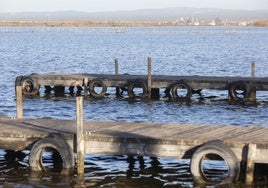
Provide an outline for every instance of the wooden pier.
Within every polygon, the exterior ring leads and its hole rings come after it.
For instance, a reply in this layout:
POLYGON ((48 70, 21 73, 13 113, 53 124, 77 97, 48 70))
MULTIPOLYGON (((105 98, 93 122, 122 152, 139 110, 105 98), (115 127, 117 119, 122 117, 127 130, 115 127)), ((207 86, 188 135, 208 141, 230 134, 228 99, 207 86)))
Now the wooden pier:
POLYGON ((34 74, 23 76, 18 76, 16 79, 16 86, 22 86, 24 95, 38 95, 40 87, 44 87, 46 95, 54 91, 55 95, 64 95, 65 87, 69 87, 69 93, 74 96, 74 89, 77 88, 77 95, 91 96, 95 98, 100 98, 105 97, 108 87, 116 88, 116 96, 121 96, 125 90, 129 98, 140 97, 146 99, 160 99, 160 89, 164 89, 165 96, 174 100, 189 100, 193 94, 199 94, 202 98, 202 90, 204 89, 227 90, 226 95, 229 100, 233 102, 239 102, 256 101, 256 91, 268 91, 268 77, 255 77, 255 63, 252 63, 252 77, 226 77, 204 76, 187 76, 165 75, 152 75, 151 66, 151 59, 148 58, 148 75, 138 75, 118 74, 118 60, 115 61, 115 74, 80 74, 58 73, 34 74), (140 89, 139 93, 135 92, 138 87, 140 89))
MULTIPOLYGON (((252 183, 253 179, 254 163, 268 163, 268 128, 252 126, 248 127, 242 126, 220 126, 198 125, 168 124, 136 123, 120 122, 83 121, 84 131, 83 130, 84 147, 84 152, 90 154, 138 155, 143 156, 186 158, 191 158, 194 151, 203 144, 210 141, 221 140, 235 155, 239 163, 248 163, 247 176, 247 181, 252 183), (250 154, 252 146, 254 151, 250 154)), ((49 137, 54 134, 62 138, 67 142, 74 152, 77 151, 75 138, 77 129, 75 121, 67 120, 55 120, 46 118, 40 119, 14 119, 0 118, 0 124, 1 128, 0 133, 0 148, 8 150, 30 150, 35 142, 43 138, 49 137)))
POLYGON ((159 157, 190 158, 191 162, 190 168, 193 178, 196 183, 211 183, 211 180, 207 179, 203 171, 201 162, 206 159, 216 160, 225 160, 229 174, 221 183, 231 183, 236 181, 240 178, 244 179, 249 184, 253 182, 255 163, 268 163, 268 128, 259 126, 225 126, 207 125, 148 123, 141 122, 137 123, 104 121, 83 121, 83 97, 77 97, 77 103, 76 107, 77 115, 76 121, 72 120, 57 120, 49 118, 33 119, 22 119, 22 99, 20 93, 22 93, 21 86, 17 86, 17 94, 18 116, 17 120, 4 117, 0 117, 0 148, 7 150, 31 150, 29 159, 29 163, 32 170, 38 171, 43 170, 41 155, 42 151, 47 148, 52 148, 60 153, 63 159, 63 172, 68 172, 74 168, 74 158, 73 153, 77 153, 77 172, 81 175, 84 171, 84 154, 100 154, 133 155, 159 157))
POLYGON ((42 164, 42 151, 52 149, 53 153, 57 152, 62 159, 62 166, 61 173, 69 173, 75 168, 75 160, 74 153, 76 153, 77 169, 78 176, 84 173, 84 153, 127 155, 138 155, 142 156, 188 158, 190 159, 190 170, 195 182, 199 184, 210 183, 215 180, 207 177, 203 168, 203 160, 225 160, 228 175, 220 182, 226 184, 234 182, 241 178, 249 184, 253 182, 255 163, 268 163, 268 128, 259 126, 230 126, 169 124, 116 122, 88 121, 83 121, 83 97, 101 98, 106 96, 108 86, 116 89, 116 96, 120 96, 126 91, 129 98, 155 99, 160 97, 160 89, 164 89, 165 95, 173 100, 189 100, 193 94, 198 94, 202 97, 201 89, 209 89, 226 90, 228 99, 233 102, 251 102, 256 100, 256 91, 268 91, 268 77, 255 77, 255 63, 252 64, 252 77, 225 77, 191 76, 152 75, 151 68, 151 58, 148 58, 148 75, 138 75, 118 74, 118 60, 115 61, 115 74, 80 74, 58 73, 34 74, 23 76, 18 76, 15 80, 17 101, 17 119, 0 118, 0 148, 7 150, 30 150, 29 164, 32 171, 41 171, 45 168, 42 164), (39 87, 44 87, 45 94, 65 95, 65 87, 69 87, 69 94, 74 94, 75 89, 77 98, 76 113, 76 121, 68 120, 54 120, 49 118, 35 119, 23 119, 23 111, 22 102, 23 96, 39 95, 39 87), (140 93, 135 93, 138 87, 140 93))

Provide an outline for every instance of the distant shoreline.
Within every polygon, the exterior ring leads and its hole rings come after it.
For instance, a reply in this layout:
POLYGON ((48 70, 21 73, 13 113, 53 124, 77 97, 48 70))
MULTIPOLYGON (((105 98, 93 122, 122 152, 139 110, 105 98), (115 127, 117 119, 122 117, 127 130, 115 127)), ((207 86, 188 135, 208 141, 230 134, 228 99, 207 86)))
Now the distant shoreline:
MULTIPOLYGON (((61 21, 0 21, 0 26, 26 26, 47 27, 143 27, 164 26, 196 26, 194 25, 188 25, 178 24, 174 22, 100 22, 80 21, 65 21, 67 22, 61 21)), ((247 26, 259 26, 268 27, 268 21, 259 21, 252 24, 247 26)), ((204 24, 205 25, 198 25, 201 26, 210 26, 212 25, 208 25, 204 24)), ((217 26, 227 26, 225 25, 214 25, 217 26)), ((229 26, 237 26, 235 25, 226 25, 229 26)))
POLYGON ((146 22, 101 22, 81 21, 11 21, 3 22, 4 21, 0 22, 0 26, 30 26, 49 27, 123 27, 123 26, 127 27, 146 26, 175 26, 175 24, 173 23, 164 23, 146 22))

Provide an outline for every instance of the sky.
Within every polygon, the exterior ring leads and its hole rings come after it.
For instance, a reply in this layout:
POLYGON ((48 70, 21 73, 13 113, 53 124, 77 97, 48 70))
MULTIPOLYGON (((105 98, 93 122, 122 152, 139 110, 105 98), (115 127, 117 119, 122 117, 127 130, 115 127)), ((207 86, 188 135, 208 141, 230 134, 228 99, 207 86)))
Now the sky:
POLYGON ((247 10, 268 10, 268 0, 182 0, 119 0, 0 0, 0 12, 29 12, 58 11, 64 11, 68 10, 90 12, 112 11, 123 10, 149 9, 154 8, 186 7, 201 8, 220 8, 224 9, 247 10))

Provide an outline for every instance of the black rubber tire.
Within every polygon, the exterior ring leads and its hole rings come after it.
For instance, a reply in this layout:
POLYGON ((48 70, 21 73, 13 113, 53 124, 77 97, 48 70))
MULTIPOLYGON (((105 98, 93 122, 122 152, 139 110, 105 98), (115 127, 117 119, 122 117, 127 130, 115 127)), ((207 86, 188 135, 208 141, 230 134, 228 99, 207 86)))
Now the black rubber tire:
POLYGON ((42 156, 43 150, 47 149, 48 148, 55 150, 58 152, 61 158, 62 162, 62 168, 59 172, 62 174, 68 174, 73 173, 74 167, 74 157, 73 152, 71 148, 65 140, 56 135, 51 135, 53 136, 43 138, 39 140, 35 143, 31 149, 29 159, 29 165, 31 169, 31 170, 36 171, 46 171, 46 170, 42 163, 42 156))
POLYGON ((202 145, 196 150, 192 156, 190 166, 190 170, 195 183, 199 184, 214 183, 216 182, 210 182, 207 178, 203 172, 201 164, 203 158, 210 154, 215 154, 221 157, 225 161, 228 166, 229 171, 228 175, 225 179, 220 182, 220 184, 227 184, 231 183, 236 182, 239 176, 240 172, 240 164, 236 156, 231 149, 230 149, 222 142, 218 140, 214 140, 216 141, 211 141, 206 143, 202 145))
POLYGON ((23 77, 21 80, 22 91, 23 95, 33 96, 38 94, 39 92, 40 86, 37 82, 37 81, 32 78, 28 77, 23 77))
POLYGON ((170 87, 171 89, 172 98, 176 100, 190 100, 190 99, 192 95, 192 89, 186 82, 182 81, 179 81, 175 83, 170 87), (186 89, 187 91, 186 95, 184 96, 180 96, 177 91, 179 89, 186 89))
POLYGON ((138 97, 135 93, 134 90, 134 88, 142 88, 143 92, 142 90, 142 95, 140 97, 142 98, 146 98, 146 97, 148 93, 148 89, 147 85, 144 81, 140 80, 133 80, 135 81, 130 81, 127 85, 127 90, 129 98, 134 98, 138 97))
POLYGON ((246 82, 242 81, 235 81, 231 83, 229 87, 229 94, 232 100, 237 101, 243 101, 245 100, 249 97, 250 91, 249 85, 246 82), (243 93, 239 93, 236 91, 241 90, 242 92, 243 93))
POLYGON ((107 86, 100 80, 91 80, 89 83, 89 91, 92 96, 96 98, 103 98, 105 95, 107 91, 107 86), (98 93, 93 89, 96 87, 101 87, 102 89, 100 93, 98 93))

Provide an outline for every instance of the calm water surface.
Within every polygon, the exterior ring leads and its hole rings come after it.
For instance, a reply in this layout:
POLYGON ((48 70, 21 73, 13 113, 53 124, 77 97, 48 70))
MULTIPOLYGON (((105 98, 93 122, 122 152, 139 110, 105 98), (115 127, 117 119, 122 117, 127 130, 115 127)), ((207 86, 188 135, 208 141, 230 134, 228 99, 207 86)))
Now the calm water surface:
MULTIPOLYGON (((0 114, 12 117, 16 115, 14 88, 14 83, 16 76, 34 73, 60 72, 79 73, 99 73, 114 74, 114 59, 119 58, 119 72, 131 74, 147 74, 147 57, 152 57, 153 63, 153 74, 172 75, 236 76, 251 76, 251 62, 256 60, 256 77, 268 77, 268 28, 234 27, 174 27, 120 28, 121 33, 115 28, 44 28, 26 27, 22 28, 14 27, 0 27, 0 92, 0 114)), ((248 125, 268 126, 268 92, 257 92, 257 105, 229 105, 227 99, 227 91, 204 90, 205 101, 194 96, 191 103, 180 103, 170 102, 164 97, 157 101, 142 101, 130 102, 125 98, 117 99, 113 89, 109 89, 109 96, 100 100, 94 100, 89 98, 84 101, 84 118, 90 120, 135 121, 202 124, 223 125, 248 125)), ((194 184, 189 171, 189 160, 159 158, 99 155, 87 155, 86 160, 86 169, 85 182, 86 186, 111 187, 193 187, 194 184)), ((0 185, 4 187, 67 187, 74 186, 72 177, 63 177, 51 174, 32 175, 29 170, 27 156, 24 160, 9 162, 4 159, 5 151, 0 151, 0 185)), ((68 97, 55 98, 54 96, 46 97, 42 94, 40 98, 24 99, 24 116, 33 118, 44 117, 51 117, 61 119, 75 119, 75 98, 68 97)), ((267 174, 262 171, 256 175, 257 184, 261 187, 266 185, 267 174)), ((239 183, 233 186, 242 186, 239 183)))

